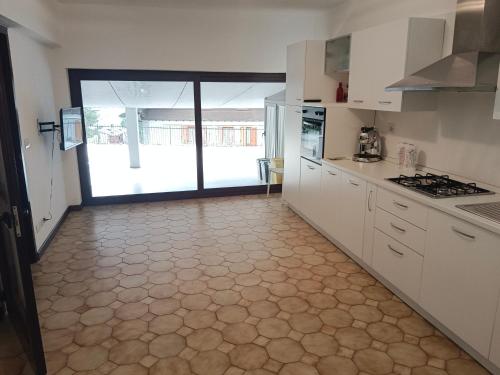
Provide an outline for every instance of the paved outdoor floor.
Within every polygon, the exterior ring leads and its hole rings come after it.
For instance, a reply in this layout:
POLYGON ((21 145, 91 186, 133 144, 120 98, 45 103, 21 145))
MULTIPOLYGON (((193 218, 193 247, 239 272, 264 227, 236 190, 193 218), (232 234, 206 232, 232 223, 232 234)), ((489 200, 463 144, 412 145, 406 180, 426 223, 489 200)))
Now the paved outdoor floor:
POLYGON ((267 199, 263 196, 238 197, 87 208, 71 213, 40 263, 33 267, 39 313, 50 374, 110 375, 242 375, 378 375, 389 374, 412 375, 480 375, 488 373, 300 218, 281 203, 279 194, 267 199))
MULTIPOLYGON (((123 195, 132 194, 190 191, 197 189, 196 153, 194 145, 181 146, 167 146, 141 145, 140 149, 141 161, 141 168, 130 168, 129 157, 127 145, 97 145, 89 144, 88 148, 92 193, 94 197, 123 195)), ((206 147, 203 152, 204 160, 204 180, 206 188, 249 186, 262 184, 258 177, 257 158, 264 158, 264 147, 206 147)))

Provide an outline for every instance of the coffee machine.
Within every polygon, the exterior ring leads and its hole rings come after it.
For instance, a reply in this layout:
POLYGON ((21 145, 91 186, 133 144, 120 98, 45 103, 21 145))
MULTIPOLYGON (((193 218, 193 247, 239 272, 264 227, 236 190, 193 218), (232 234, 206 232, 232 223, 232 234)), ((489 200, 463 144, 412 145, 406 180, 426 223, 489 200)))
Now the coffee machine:
POLYGON ((375 127, 362 127, 359 137, 358 153, 353 156, 353 161, 368 163, 375 162, 382 160, 381 147, 381 142, 380 137, 378 131, 375 127))

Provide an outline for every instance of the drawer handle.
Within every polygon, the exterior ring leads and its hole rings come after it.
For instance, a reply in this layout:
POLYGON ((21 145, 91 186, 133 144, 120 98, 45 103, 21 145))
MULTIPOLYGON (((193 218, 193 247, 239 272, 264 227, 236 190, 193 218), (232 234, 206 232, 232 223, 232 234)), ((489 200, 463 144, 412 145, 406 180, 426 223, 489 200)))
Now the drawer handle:
POLYGON ((401 233, 406 233, 406 229, 404 229, 392 223, 390 223, 391 227, 397 231, 401 233))
POLYGON ((406 205, 397 201, 393 201, 393 204, 397 207, 403 209, 407 209, 410 207, 406 205))
POLYGON ((395 249, 389 244, 387 246, 389 249, 390 250, 399 256, 404 256, 404 253, 401 252, 395 249))
POLYGON ((392 104, 392 101, 379 101, 379 104, 384 105, 388 105, 392 104))
POLYGON ((359 187, 360 185, 361 184, 354 182, 356 181, 350 180, 349 179, 349 183, 354 186, 359 187))
POLYGON ((311 170, 315 170, 315 167, 308 165, 306 166, 311 170))
POLYGON ((364 100, 353 100, 354 103, 364 103, 364 100))
POLYGON ((368 198, 368 211, 370 212, 374 211, 373 210, 371 203, 372 198, 373 194, 373 190, 370 190, 368 198))
POLYGON ((475 240, 476 238, 476 236, 468 234, 462 231, 455 227, 452 227, 452 230, 459 235, 464 237, 470 240, 475 240))
POLYGON ((295 113, 300 114, 302 114, 302 111, 295 111, 295 113))
POLYGON ((337 176, 337 174, 333 172, 329 171, 328 172, 329 174, 333 176, 337 176))

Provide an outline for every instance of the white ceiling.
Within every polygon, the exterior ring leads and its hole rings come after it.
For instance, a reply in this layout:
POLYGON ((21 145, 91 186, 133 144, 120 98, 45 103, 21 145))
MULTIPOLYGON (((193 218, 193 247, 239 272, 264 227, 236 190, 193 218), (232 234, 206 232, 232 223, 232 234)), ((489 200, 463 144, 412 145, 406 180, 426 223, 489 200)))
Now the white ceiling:
POLYGON ((216 6, 229 7, 274 8, 289 8, 312 9, 320 9, 329 8, 347 0, 52 0, 64 4, 86 4, 109 5, 124 5, 147 6, 185 7, 212 7, 216 6))
MULTIPOLYGON (((193 95, 193 84, 189 82, 143 82, 121 81, 82 81, 82 93, 83 103, 85 107, 119 108, 129 107, 140 108, 194 108, 193 95)), ((285 83, 201 83, 201 90, 202 108, 206 109, 217 108, 236 108, 240 109, 263 108, 265 98, 273 95, 285 89, 285 83)))

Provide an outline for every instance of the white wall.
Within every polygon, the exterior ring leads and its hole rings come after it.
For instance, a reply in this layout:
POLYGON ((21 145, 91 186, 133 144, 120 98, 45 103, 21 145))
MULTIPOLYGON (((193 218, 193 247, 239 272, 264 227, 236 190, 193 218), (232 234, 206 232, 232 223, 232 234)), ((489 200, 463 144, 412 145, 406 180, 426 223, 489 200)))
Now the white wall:
MULTIPOLYGON (((327 13, 318 11, 268 9, 226 8, 204 6, 188 9, 154 6, 60 5, 60 18, 64 20, 61 42, 62 47, 58 53, 54 70, 58 103, 62 106, 70 105, 67 75, 67 68, 149 69, 199 71, 250 72, 286 72, 286 45, 305 39, 325 39, 329 34, 327 13)), ((67 181, 68 199, 72 202, 79 201, 79 182, 76 159, 67 165, 67 174, 74 174, 67 181)))
POLYGON ((15 96, 23 145, 23 155, 28 188, 28 193, 32 208, 36 242, 38 247, 42 245, 68 206, 66 196, 63 169, 63 153, 59 150, 58 137, 55 138, 54 160, 51 159, 52 145, 52 133, 39 134, 37 126, 37 118, 41 121, 59 121, 54 98, 52 76, 50 67, 51 61, 51 48, 35 40, 27 34, 26 29, 12 28, 9 32, 9 40, 11 51, 14 78, 15 96), (50 188, 50 180, 53 172, 53 194, 52 207, 49 206, 50 188), (48 217, 52 212, 52 220, 39 227, 43 217, 48 217))
MULTIPOLYGON (((462 176, 485 183, 500 186, 500 175, 499 171, 500 159, 500 121, 493 119, 495 95, 491 93, 440 93, 439 98, 439 106, 436 112, 405 113, 401 114, 381 112, 377 116, 377 124, 385 141, 385 153, 390 157, 396 158, 396 146, 399 141, 408 141, 416 144, 420 151, 419 164, 445 172, 462 176)), ((447 20, 444 55, 451 53, 456 0, 353 0, 344 4, 332 11, 330 17, 332 37, 397 19, 412 16, 440 17, 447 20)))
POLYGON ((58 34, 59 34, 58 23, 54 17, 55 8, 51 1, 41 0, 0 0, 0 17, 8 26, 15 25, 23 28, 26 33, 37 40, 50 44, 57 44, 58 34))

